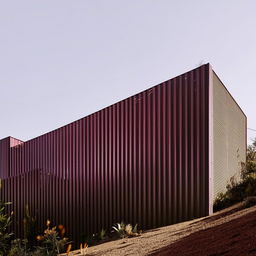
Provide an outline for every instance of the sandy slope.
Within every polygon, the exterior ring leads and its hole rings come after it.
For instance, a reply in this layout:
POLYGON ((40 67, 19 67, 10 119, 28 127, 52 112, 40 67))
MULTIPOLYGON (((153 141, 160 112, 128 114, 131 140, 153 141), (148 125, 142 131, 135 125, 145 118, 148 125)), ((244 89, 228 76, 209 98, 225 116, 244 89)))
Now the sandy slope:
POLYGON ((256 215, 254 211, 235 219, 231 220, 219 225, 206 229, 196 232, 166 247, 162 248, 152 255, 158 255, 165 256, 169 255, 190 256, 196 255, 197 256, 206 256, 204 255, 212 256, 216 255, 235 256, 256 255, 256 215))
MULTIPOLYGON (((177 255, 181 256, 186 255, 207 255, 211 256, 218 255, 256 255, 256 206, 246 209, 240 210, 241 204, 232 207, 214 214, 208 217, 198 219, 181 223, 147 231, 139 237, 118 240, 87 248, 86 255, 147 255, 151 254, 158 255, 177 255)), ((78 250, 72 255, 81 255, 78 250)))

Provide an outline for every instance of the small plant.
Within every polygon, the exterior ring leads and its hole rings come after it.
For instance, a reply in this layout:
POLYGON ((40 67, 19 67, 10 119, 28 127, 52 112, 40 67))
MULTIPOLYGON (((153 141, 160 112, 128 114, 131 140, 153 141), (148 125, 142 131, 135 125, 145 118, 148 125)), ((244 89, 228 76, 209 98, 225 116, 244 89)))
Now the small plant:
POLYGON ((130 224, 127 224, 125 228, 126 233, 128 237, 138 236, 139 235, 137 231, 137 223, 134 227, 130 224))
POLYGON ((0 201, 0 256, 6 256, 10 248, 11 238, 13 234, 8 232, 8 227, 10 226, 11 222, 11 216, 5 214, 5 208, 7 204, 11 204, 9 203, 4 203, 0 201))
POLYGON ((125 231, 128 236, 131 236, 133 233, 133 228, 131 224, 127 224, 125 227, 125 231))
POLYGON ((117 223, 117 224, 113 226, 113 228, 116 232, 120 238, 129 237, 137 236, 139 235, 137 231, 137 223, 133 228, 131 224, 127 224, 127 226, 125 223, 121 222, 122 223, 117 223))
POLYGON ((252 196, 245 198, 245 199, 243 203, 245 208, 251 207, 255 205, 256 205, 256 196, 252 196))
POLYGON ((102 241, 106 239, 107 238, 106 234, 106 230, 102 229, 99 233, 97 233, 90 235, 86 235, 84 232, 81 236, 81 241, 86 242, 84 243, 88 246, 93 246, 100 243, 102 241))
POLYGON ((31 250, 33 246, 36 242, 36 218, 31 216, 30 213, 28 205, 26 205, 25 208, 23 223, 24 225, 24 241, 27 241, 27 243, 25 243, 26 248, 29 250, 31 250))
POLYGON ((86 251, 86 250, 88 247, 87 243, 84 243, 84 246, 81 242, 80 247, 80 254, 83 256, 85 255, 86 251))
POLYGON ((138 233, 138 224, 136 224, 133 229, 133 233, 138 233))
POLYGON ((59 233, 55 227, 50 228, 50 222, 51 221, 47 220, 47 228, 44 232, 44 235, 41 235, 37 236, 37 240, 41 243, 41 246, 38 246, 37 249, 38 252, 44 254, 42 255, 56 256, 62 252, 64 252, 65 247, 68 243, 67 241, 68 239, 64 237, 64 227, 63 225, 59 225, 59 227, 62 227, 62 231, 61 229, 59 233))
POLYGON ((20 239, 16 239, 11 242, 11 248, 8 254, 8 256, 28 256, 33 255, 32 252, 28 252, 27 249, 27 245, 28 241, 26 239, 22 240, 20 239))
POLYGON ((118 223, 112 227, 116 232, 117 234, 120 238, 124 238, 125 236, 125 227, 126 225, 122 222, 120 223, 118 223))
POLYGON ((92 246, 98 243, 98 239, 95 238, 97 238, 94 234, 92 235, 86 235, 84 232, 81 236, 80 242, 81 241, 85 242, 88 246, 92 246))
POLYGON ((68 244, 68 246, 66 252, 67 256, 70 254, 72 248, 72 244, 68 244))
POLYGON ((99 240, 104 240, 106 237, 106 230, 102 229, 101 230, 99 234, 99 240))

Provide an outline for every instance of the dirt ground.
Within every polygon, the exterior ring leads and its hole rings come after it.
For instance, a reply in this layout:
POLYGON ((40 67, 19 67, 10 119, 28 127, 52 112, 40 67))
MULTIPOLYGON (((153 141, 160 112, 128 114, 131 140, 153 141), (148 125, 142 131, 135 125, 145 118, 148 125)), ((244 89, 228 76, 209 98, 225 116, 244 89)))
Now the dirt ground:
MULTIPOLYGON (((208 217, 198 219, 181 223, 147 231, 138 237, 122 239, 91 247, 86 250, 86 255, 147 255, 173 255, 181 256, 194 255, 198 256, 205 255, 212 256, 223 255, 227 256, 248 255, 256 255, 256 206, 246 209, 241 210, 241 204, 232 207, 214 214, 208 217)), ((75 251, 70 255, 81 255, 79 251, 75 251)))
POLYGON ((188 236, 165 248, 159 249, 161 250, 151 255, 158 255, 165 256, 169 255, 190 256, 194 255, 201 256, 214 256, 216 255, 235 256, 256 255, 256 215, 254 211, 249 214, 214 227, 199 231, 192 234, 188 236))

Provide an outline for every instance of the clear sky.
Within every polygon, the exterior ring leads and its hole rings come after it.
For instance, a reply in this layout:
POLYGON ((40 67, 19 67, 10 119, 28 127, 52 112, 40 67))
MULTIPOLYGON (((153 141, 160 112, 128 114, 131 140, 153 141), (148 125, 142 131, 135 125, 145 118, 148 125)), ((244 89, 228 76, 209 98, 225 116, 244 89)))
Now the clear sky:
MULTIPOLYGON (((210 62, 216 72, 248 117, 248 127, 256 130, 256 0, 250 0, 179 0, 175 1, 169 0, 49 0, 38 1, 31 0, 0 0, 0 138, 12 136, 25 141, 76 120, 118 101, 196 67, 200 64, 210 62)), ((256 132, 248 130, 248 139, 256 137, 256 132)))

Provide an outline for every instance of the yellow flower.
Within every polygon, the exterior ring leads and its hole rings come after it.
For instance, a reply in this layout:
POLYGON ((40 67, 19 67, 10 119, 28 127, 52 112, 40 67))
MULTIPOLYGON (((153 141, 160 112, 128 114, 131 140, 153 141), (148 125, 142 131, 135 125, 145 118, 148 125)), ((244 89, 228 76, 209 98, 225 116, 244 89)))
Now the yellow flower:
POLYGON ((44 239, 44 237, 40 235, 39 235, 35 238, 39 241, 40 241, 44 239))

